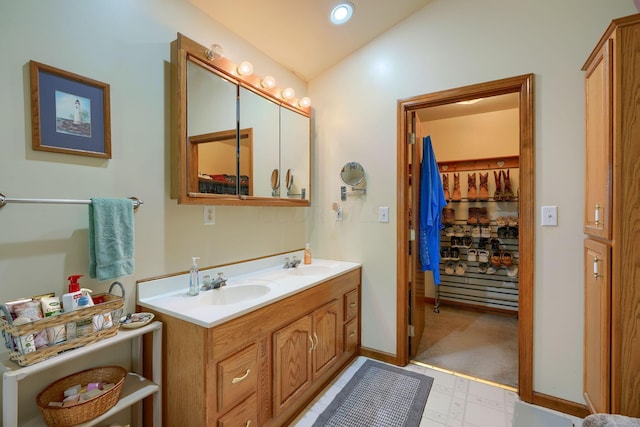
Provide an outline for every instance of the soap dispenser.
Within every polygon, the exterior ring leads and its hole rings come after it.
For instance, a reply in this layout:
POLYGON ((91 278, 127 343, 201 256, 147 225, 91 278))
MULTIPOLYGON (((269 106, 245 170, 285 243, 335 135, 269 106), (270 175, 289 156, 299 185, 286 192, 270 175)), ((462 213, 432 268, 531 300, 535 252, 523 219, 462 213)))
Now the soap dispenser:
POLYGON ((82 294, 78 280, 83 275, 72 275, 68 277, 69 282, 68 289, 68 293, 62 294, 62 303, 64 312, 70 312, 78 308, 78 301, 83 294, 82 294))
POLYGON ((192 263, 189 274, 189 284, 188 295, 195 296, 199 294, 200 287, 199 280, 199 272, 198 267, 196 261, 201 258, 197 257, 192 257, 192 263))

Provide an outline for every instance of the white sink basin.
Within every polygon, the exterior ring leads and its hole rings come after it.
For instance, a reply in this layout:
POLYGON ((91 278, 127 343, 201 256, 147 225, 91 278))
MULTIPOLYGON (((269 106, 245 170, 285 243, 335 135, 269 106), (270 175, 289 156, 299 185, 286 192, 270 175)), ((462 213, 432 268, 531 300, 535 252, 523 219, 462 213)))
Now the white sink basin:
POLYGON ((218 289, 214 289, 210 291, 203 292, 203 304, 224 305, 236 304, 242 302, 258 298, 263 296, 270 292, 271 288, 269 286, 262 284, 244 284, 240 285, 229 285, 218 289))

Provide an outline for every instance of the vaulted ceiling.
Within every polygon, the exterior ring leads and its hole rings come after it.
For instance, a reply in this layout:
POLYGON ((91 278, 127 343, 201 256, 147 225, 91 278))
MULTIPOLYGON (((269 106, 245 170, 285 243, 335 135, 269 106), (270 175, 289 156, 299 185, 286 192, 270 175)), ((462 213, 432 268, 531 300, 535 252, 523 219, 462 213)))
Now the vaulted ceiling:
POLYGON ((350 0, 354 7, 353 19, 340 27, 329 22, 329 13, 339 0, 187 0, 192 4, 247 42, 290 70, 303 80, 309 81, 428 4, 432 0, 350 0))

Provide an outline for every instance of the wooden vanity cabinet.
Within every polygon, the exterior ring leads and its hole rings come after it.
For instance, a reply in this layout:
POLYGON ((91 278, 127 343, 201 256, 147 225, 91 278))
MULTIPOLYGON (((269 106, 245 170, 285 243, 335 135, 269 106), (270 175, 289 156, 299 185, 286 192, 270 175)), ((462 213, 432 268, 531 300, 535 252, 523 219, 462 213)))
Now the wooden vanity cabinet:
POLYGON ((215 327, 205 328, 162 313, 153 313, 163 322, 166 339, 163 353, 164 399, 163 418, 165 426, 187 425, 191 427, 263 426, 276 426, 285 425, 296 416, 359 351, 360 337, 359 327, 361 270, 357 269, 321 283, 313 287, 215 327))

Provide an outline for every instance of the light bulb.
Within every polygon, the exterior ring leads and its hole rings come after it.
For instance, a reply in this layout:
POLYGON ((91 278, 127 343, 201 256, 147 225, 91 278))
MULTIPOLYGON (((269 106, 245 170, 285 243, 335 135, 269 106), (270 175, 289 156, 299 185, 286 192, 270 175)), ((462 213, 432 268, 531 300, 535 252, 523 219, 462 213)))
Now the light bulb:
POLYGON ((353 4, 347 1, 338 4, 331 10, 330 15, 330 20, 333 24, 340 25, 345 23, 350 20, 353 14, 354 8, 353 4))
POLYGON ((212 44, 209 49, 206 49, 205 52, 206 55, 209 60, 218 60, 224 57, 224 50, 222 46, 218 44, 212 44))
POLYGON ((303 108, 307 108, 311 105, 311 101, 309 97, 303 97, 298 103, 299 106, 303 108))
POLYGON ((239 75, 244 76, 250 75, 253 74, 253 66, 250 62, 246 61, 244 61, 238 66, 237 71, 239 75))
POLYGON ((270 89, 274 88, 276 86, 276 82, 274 77, 270 76, 265 76, 261 83, 261 84, 263 88, 270 89))
POLYGON ((295 94, 295 93, 294 89, 290 88, 285 88, 282 92, 281 94, 284 99, 286 100, 290 100, 294 98, 295 94))

